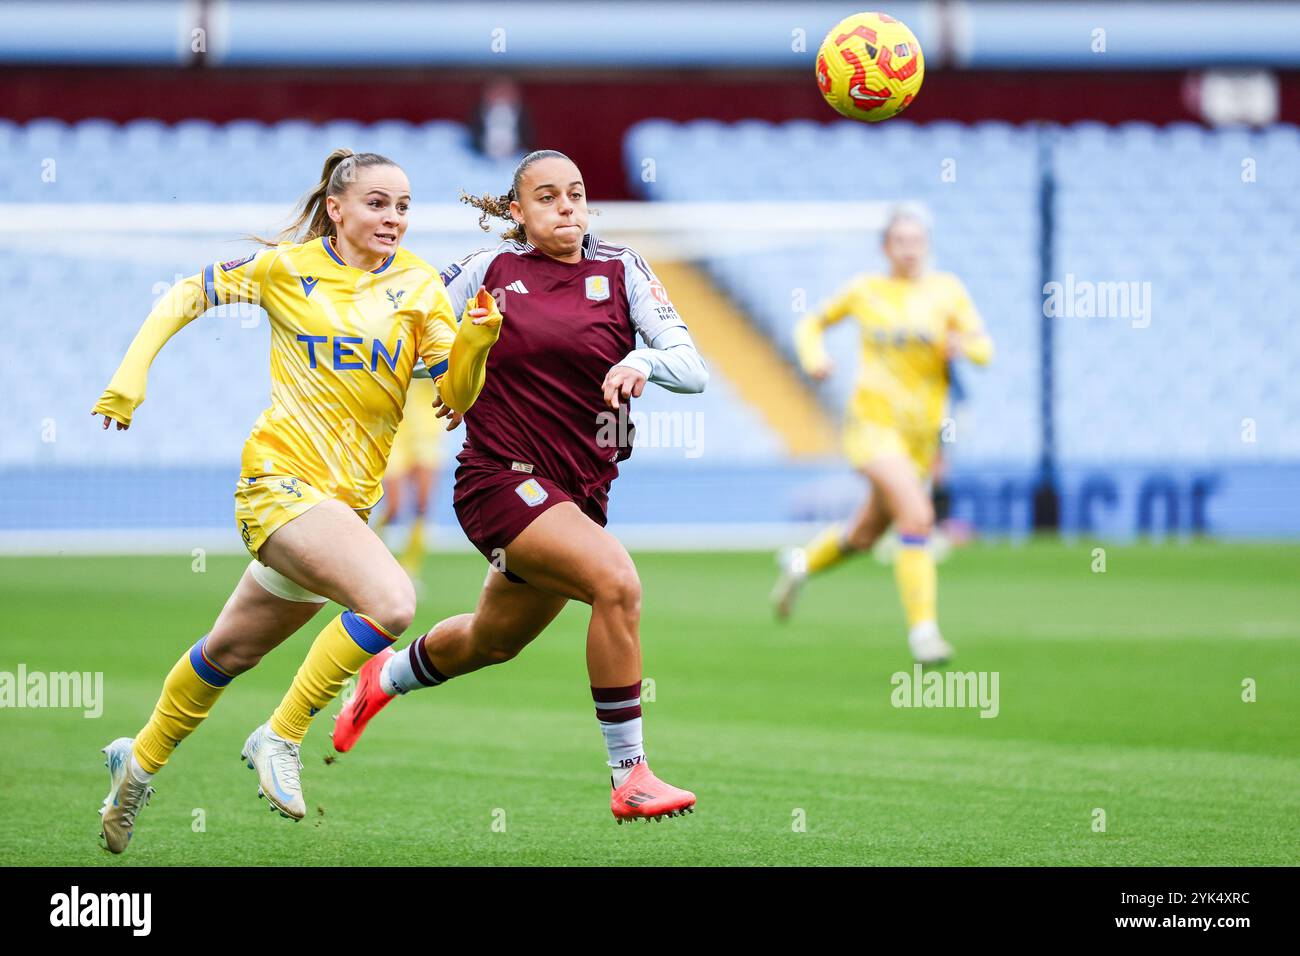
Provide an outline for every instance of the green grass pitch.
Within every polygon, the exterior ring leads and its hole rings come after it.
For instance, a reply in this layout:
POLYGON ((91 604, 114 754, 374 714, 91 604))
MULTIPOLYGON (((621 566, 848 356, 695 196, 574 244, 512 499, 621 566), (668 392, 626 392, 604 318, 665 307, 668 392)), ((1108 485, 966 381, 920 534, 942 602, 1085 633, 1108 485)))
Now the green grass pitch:
MULTIPOLYGON (((953 669, 999 673, 1000 712, 989 720, 974 710, 893 708, 891 674, 910 668, 891 571, 868 558, 848 562, 808 585, 794 622, 777 626, 765 601, 774 568, 769 554, 645 554, 637 557, 645 588, 642 642, 655 697, 645 705, 648 751, 657 773, 699 795, 693 817, 615 827, 583 662, 587 608, 572 605, 518 660, 397 701, 374 723, 356 750, 327 765, 329 709, 302 748, 309 819, 295 825, 269 812, 237 755, 246 734, 273 709, 315 633, 315 622, 230 686, 208 722, 174 754, 128 853, 115 859, 99 848, 96 810, 108 780, 98 748, 143 724, 172 662, 210 625, 245 562, 212 557, 204 573, 193 573, 190 556, 0 559, 0 592, 5 610, 0 671, 103 671, 105 712, 96 720, 72 710, 0 709, 0 863, 47 865, 466 864, 1202 865, 1296 864, 1300 847, 1300 547, 1204 543, 1107 547, 1105 573, 1094 573, 1091 542, 968 547, 940 568, 941 621, 958 652, 953 669), (1245 680, 1254 681, 1256 701, 1242 701, 1245 680)), ((486 567, 476 554, 430 556, 416 628, 471 608, 486 567)))

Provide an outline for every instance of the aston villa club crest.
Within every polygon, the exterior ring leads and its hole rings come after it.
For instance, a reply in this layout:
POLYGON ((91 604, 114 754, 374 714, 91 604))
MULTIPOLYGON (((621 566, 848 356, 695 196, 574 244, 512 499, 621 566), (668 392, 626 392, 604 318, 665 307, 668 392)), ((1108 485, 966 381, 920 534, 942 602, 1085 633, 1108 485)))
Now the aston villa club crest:
POLYGON ((586 298, 593 301, 602 301, 607 300, 610 296, 610 285, 608 277, 600 275, 586 277, 586 298))
POLYGON ((546 501, 549 493, 534 479, 530 478, 516 487, 515 491, 524 502, 530 507, 535 507, 546 501))

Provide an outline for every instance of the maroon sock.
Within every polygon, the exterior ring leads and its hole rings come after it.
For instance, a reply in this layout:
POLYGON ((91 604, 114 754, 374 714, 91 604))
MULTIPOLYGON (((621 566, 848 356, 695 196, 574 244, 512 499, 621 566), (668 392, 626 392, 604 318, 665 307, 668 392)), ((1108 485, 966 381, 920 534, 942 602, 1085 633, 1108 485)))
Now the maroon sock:
POLYGON ((406 652, 409 656, 411 670, 418 681, 425 686, 436 686, 450 679, 440 672, 432 663, 424 646, 427 634, 412 642, 406 652))

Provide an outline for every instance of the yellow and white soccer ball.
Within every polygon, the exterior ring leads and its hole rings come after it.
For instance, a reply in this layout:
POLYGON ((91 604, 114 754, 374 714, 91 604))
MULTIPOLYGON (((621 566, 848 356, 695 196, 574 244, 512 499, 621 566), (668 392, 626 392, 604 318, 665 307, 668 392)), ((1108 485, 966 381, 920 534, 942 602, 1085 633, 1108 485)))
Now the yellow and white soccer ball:
POLYGON ((817 83, 825 99, 837 112, 851 119, 876 122, 893 117, 912 103, 919 91, 924 77, 924 59, 918 40, 905 24, 884 14, 867 12, 847 17, 830 30, 819 49, 816 64, 817 83))

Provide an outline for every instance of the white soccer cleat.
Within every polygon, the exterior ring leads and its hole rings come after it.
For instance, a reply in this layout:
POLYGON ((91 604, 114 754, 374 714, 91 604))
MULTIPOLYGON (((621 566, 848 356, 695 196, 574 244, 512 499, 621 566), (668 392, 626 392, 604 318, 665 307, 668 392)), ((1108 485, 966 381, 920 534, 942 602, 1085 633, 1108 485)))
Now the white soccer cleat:
POLYGON ((122 737, 115 740, 100 751, 106 756, 105 765, 110 770, 110 789, 100 809, 101 818, 101 833, 107 849, 114 854, 120 854, 126 849, 133 834, 136 818, 155 791, 148 783, 136 780, 130 772, 133 738, 122 737))
POLYGON ((299 821, 305 817, 305 804, 302 796, 300 773, 302 769, 299 744, 283 739, 272 732, 267 724, 262 724, 250 734, 241 753, 241 758, 249 768, 257 772, 259 780, 258 798, 265 797, 273 810, 287 818, 299 821))
POLYGON ((918 625, 909 632, 908 643, 915 661, 923 665, 940 665, 950 660, 954 654, 953 648, 943 639, 935 622, 929 621, 918 625))
POLYGON ((779 620, 786 620, 790 616, 801 589, 807 578, 806 561, 801 549, 785 549, 778 554, 777 561, 780 573, 771 593, 770 598, 776 615, 779 620))

